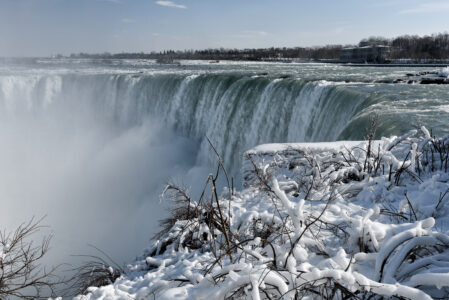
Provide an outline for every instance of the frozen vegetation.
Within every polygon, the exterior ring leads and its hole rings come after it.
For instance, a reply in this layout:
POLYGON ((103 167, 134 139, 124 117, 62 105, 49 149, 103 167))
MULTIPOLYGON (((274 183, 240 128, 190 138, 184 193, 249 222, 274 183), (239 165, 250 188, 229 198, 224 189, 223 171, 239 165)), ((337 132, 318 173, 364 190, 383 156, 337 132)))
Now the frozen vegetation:
MULTIPOLYGON (((165 197, 175 202, 171 217, 164 222, 164 229, 156 238, 153 245, 113 283, 100 287, 90 287, 77 300, 98 299, 323 299, 379 299, 383 297, 395 297, 401 299, 447 299, 449 295, 449 176, 447 172, 449 151, 449 136, 434 138, 426 128, 422 127, 401 136, 372 141, 373 131, 368 141, 307 144, 272 144, 259 146, 245 153, 243 167, 244 188, 239 192, 228 186, 218 198, 215 187, 217 176, 227 176, 219 161, 216 173, 209 175, 202 197, 192 200, 184 189, 169 185, 164 192, 165 197)), ((105 275, 115 269, 105 267, 105 275)))

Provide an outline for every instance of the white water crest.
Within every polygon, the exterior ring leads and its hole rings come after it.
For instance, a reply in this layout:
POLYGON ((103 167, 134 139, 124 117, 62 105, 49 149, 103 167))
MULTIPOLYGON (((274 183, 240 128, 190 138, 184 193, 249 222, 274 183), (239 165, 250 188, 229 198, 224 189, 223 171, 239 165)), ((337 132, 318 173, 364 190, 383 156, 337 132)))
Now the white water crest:
POLYGON ((438 75, 441 77, 445 77, 449 78, 449 67, 445 67, 447 68, 443 68, 442 71, 441 69, 438 75))

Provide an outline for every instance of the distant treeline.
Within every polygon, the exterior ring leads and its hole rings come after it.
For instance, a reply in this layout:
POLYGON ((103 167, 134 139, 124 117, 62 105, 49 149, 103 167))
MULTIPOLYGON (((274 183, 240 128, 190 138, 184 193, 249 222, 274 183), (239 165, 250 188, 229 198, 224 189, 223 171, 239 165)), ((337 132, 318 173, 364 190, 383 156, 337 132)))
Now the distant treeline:
POLYGON ((243 49, 228 49, 222 48, 216 49, 194 50, 180 50, 176 51, 172 50, 157 52, 146 53, 142 52, 138 53, 122 53, 112 54, 108 53, 96 54, 79 53, 70 55, 71 58, 102 58, 125 59, 156 59, 165 62, 182 59, 224 60, 252 60, 256 61, 267 60, 298 59, 312 60, 327 59, 339 59, 340 51, 343 47, 342 45, 328 45, 321 47, 315 47, 275 48, 243 49))
POLYGON ((339 60, 341 49, 348 47, 376 45, 385 45, 391 47, 390 56, 390 60, 406 59, 419 61, 428 60, 449 60, 449 33, 442 33, 429 36, 405 35, 390 39, 382 37, 371 37, 363 40, 357 45, 329 45, 317 47, 271 48, 245 49, 227 49, 223 48, 215 49, 174 51, 174 50, 146 53, 142 52, 138 53, 122 53, 112 54, 108 53, 96 54, 79 53, 70 55, 71 58, 134 59, 155 59, 163 63, 168 63, 175 60, 184 59, 223 60, 252 60, 256 61, 269 60, 339 60))
POLYGON ((390 55, 390 59, 400 59, 423 60, 445 60, 449 59, 449 33, 443 33, 441 34, 434 34, 430 36, 404 35, 392 39, 388 39, 381 37, 372 37, 362 40, 358 45, 385 45, 391 47, 390 55))

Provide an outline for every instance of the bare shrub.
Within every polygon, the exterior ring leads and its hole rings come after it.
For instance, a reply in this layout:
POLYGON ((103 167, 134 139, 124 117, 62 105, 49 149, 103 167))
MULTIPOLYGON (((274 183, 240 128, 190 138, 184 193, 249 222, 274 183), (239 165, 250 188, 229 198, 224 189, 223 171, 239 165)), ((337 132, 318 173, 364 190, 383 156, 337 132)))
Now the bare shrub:
POLYGON ((56 286, 61 283, 57 276, 54 274, 57 267, 53 267, 48 270, 41 265, 42 258, 47 254, 52 236, 48 235, 42 238, 42 241, 36 242, 33 238, 38 231, 44 226, 40 225, 42 219, 36 221, 33 217, 28 223, 23 223, 12 232, 0 231, 0 299, 18 298, 21 299, 43 299, 48 297, 48 294, 54 295, 56 286))
POLYGON ((74 296, 78 294, 84 294, 88 292, 90 287, 99 287, 108 285, 112 283, 123 274, 125 273, 124 269, 118 264, 108 255, 103 251, 94 246, 90 245, 93 248, 98 251, 101 255, 98 256, 94 255, 75 255, 87 259, 81 266, 73 269, 75 273, 69 281, 70 285, 64 291, 65 296, 74 296))

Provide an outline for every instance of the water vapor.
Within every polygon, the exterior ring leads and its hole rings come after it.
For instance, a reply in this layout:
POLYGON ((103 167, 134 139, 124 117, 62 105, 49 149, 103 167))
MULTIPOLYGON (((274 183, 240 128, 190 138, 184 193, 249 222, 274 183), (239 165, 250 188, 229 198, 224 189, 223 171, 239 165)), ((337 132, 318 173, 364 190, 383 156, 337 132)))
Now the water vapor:
MULTIPOLYGON (((145 118, 141 121, 127 126, 119 126, 87 102, 96 100, 91 97, 85 102, 74 103, 61 93, 49 98, 40 105, 36 105, 42 98, 39 87, 27 96, 19 92, 16 85, 7 96, 7 84, 3 82, 0 98, 6 108, 1 110, 0 131, 0 227, 11 229, 34 216, 39 217, 46 215, 44 224, 49 225, 54 234, 50 258, 52 264, 72 262, 70 255, 89 253, 88 242, 104 250, 121 263, 129 261, 149 245, 150 238, 157 230, 159 221, 166 213, 167 204, 161 202, 159 196, 164 184, 174 174, 185 175, 195 162, 195 143, 177 135, 153 118, 145 118)), ((84 96, 71 90, 72 100, 84 96)))

